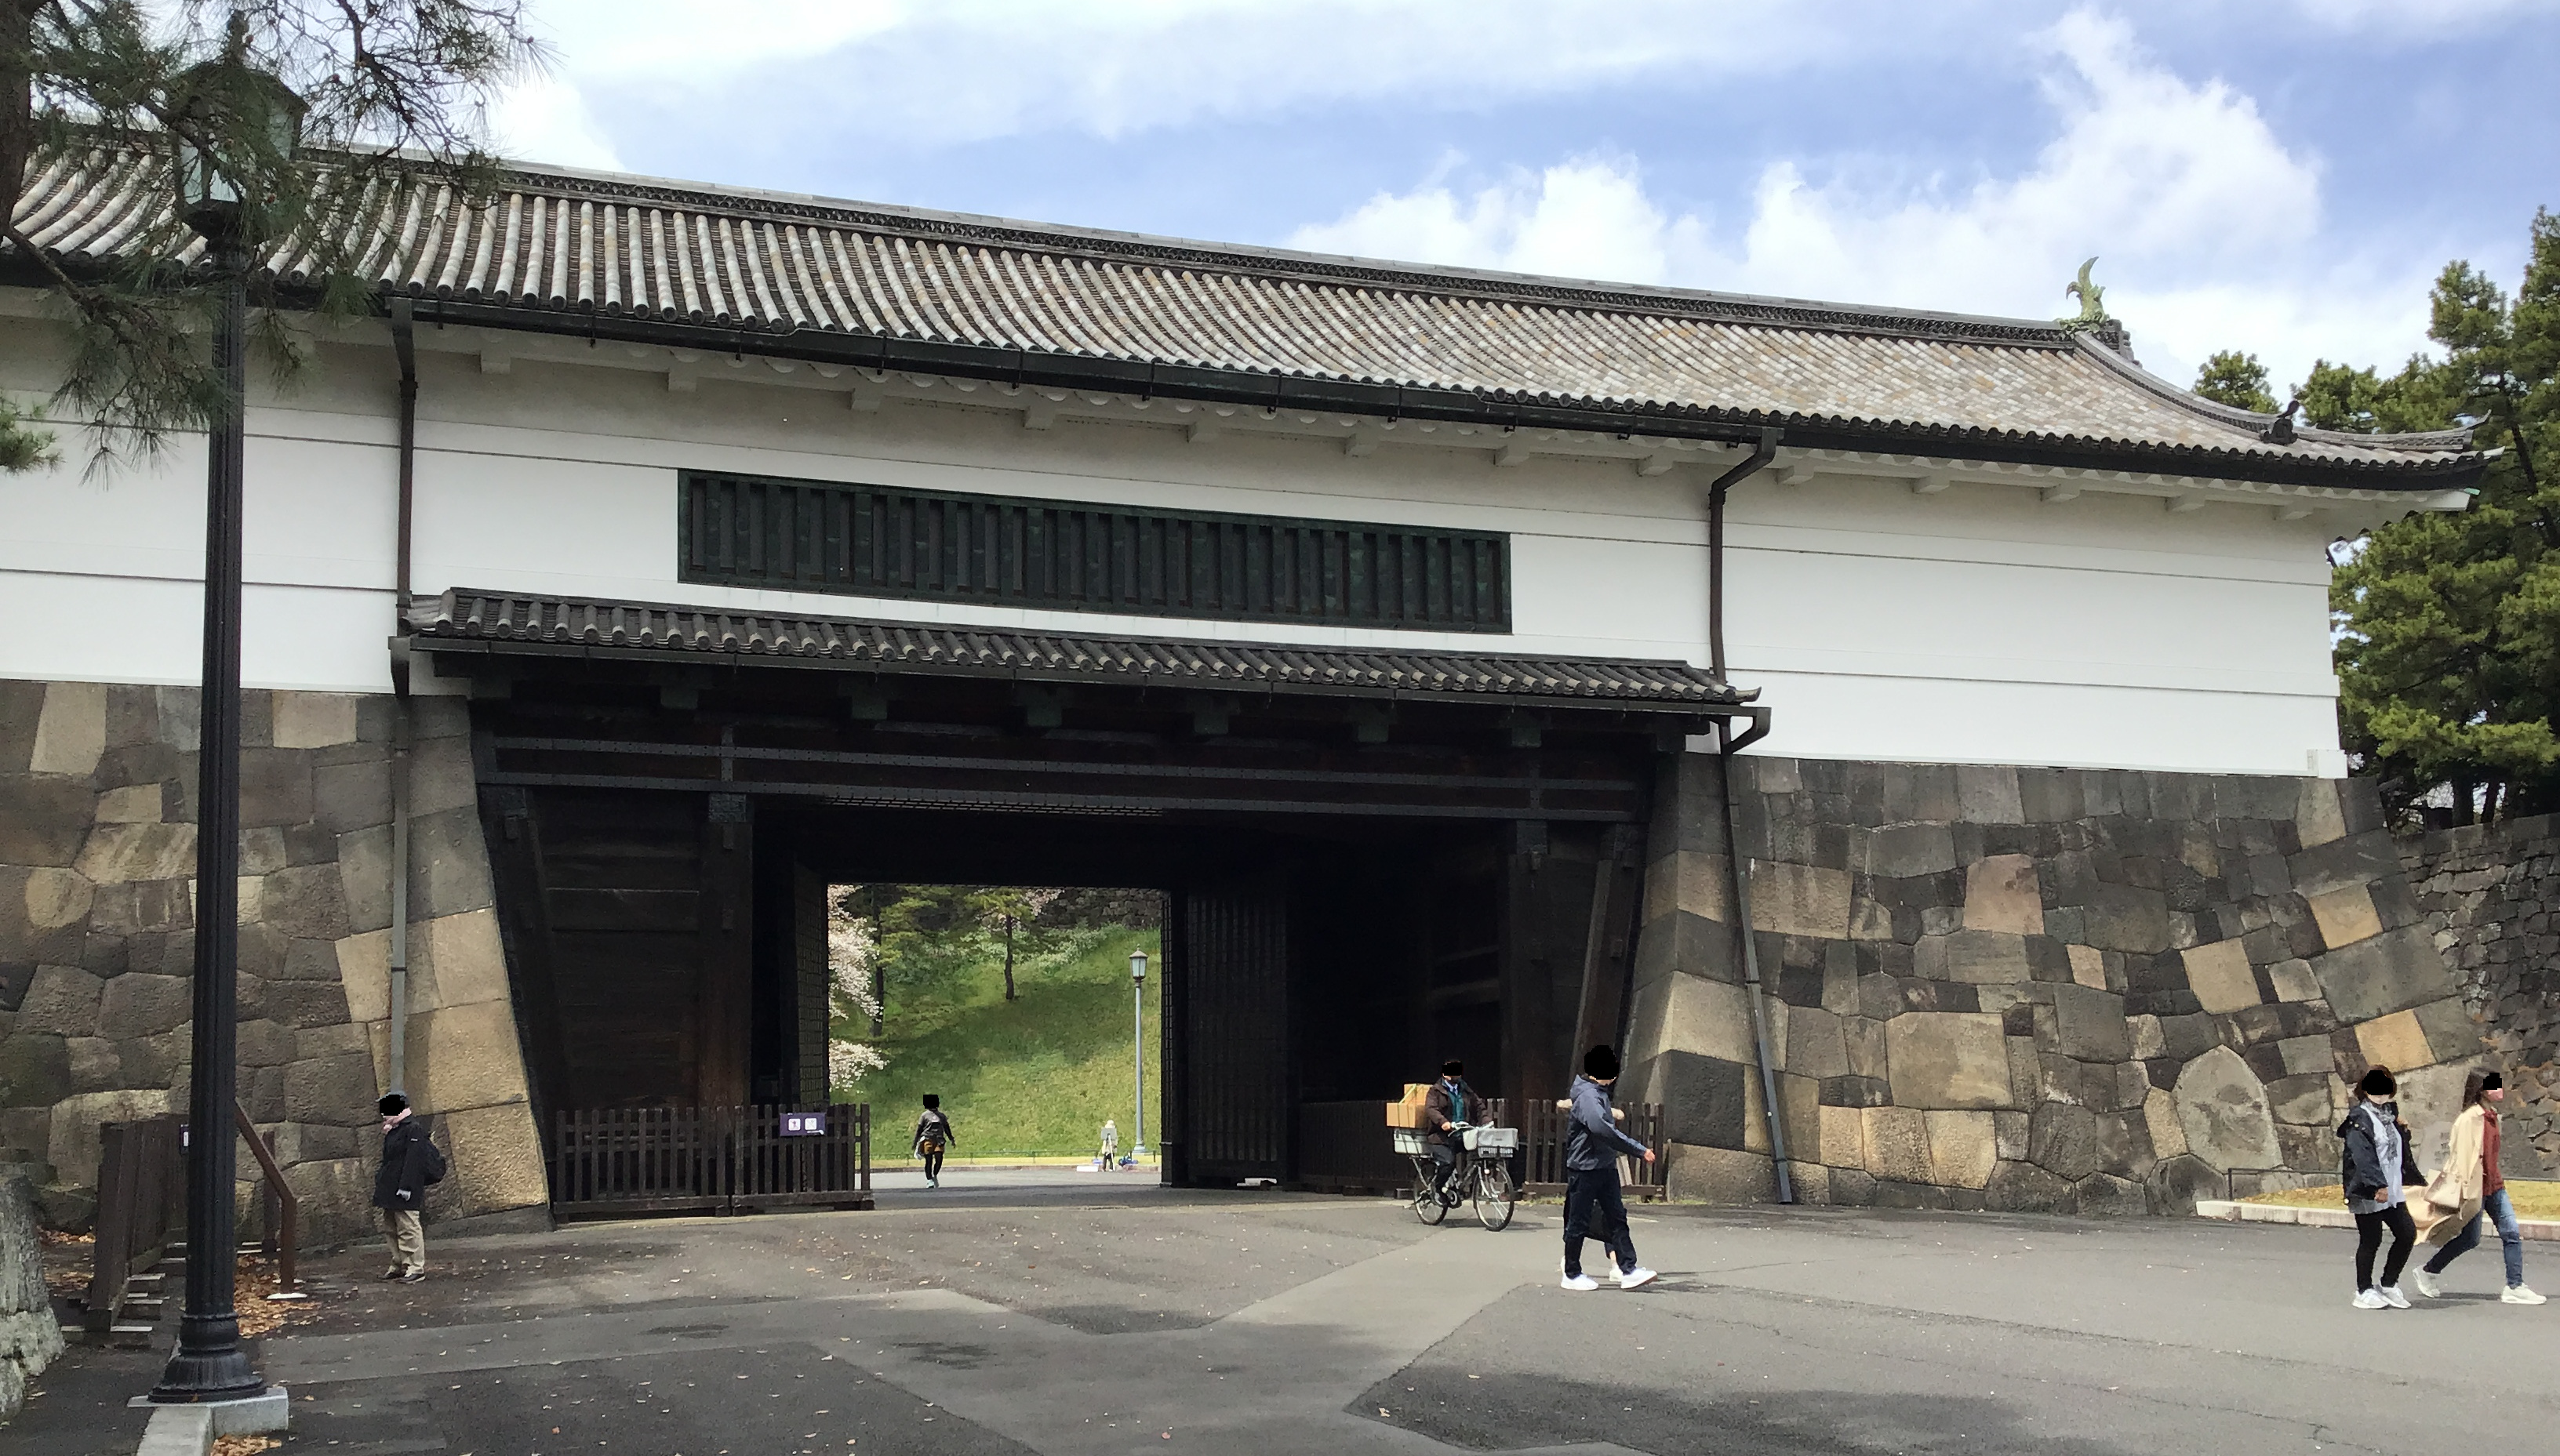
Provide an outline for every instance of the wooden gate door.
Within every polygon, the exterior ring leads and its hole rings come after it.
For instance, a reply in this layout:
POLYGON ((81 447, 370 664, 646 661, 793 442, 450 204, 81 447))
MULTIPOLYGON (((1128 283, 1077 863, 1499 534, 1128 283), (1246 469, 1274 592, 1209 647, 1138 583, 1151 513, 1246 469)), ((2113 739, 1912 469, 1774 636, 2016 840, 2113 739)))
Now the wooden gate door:
POLYGON ((1274 873, 1191 888, 1184 897, 1184 1066, 1188 1081, 1184 1127, 1189 1177, 1198 1183, 1227 1183, 1249 1178, 1286 1179, 1294 1095, 1290 1085, 1288 894, 1285 878, 1274 873))

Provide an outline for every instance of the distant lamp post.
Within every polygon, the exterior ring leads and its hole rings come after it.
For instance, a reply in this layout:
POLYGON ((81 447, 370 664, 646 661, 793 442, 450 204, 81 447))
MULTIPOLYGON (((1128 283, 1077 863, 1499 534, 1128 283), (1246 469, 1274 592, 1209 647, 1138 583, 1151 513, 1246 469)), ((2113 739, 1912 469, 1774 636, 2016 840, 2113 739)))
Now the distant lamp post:
POLYGON ((245 277, 268 222, 266 199, 226 153, 237 147, 289 159, 298 140, 304 105, 279 79, 246 65, 244 27, 237 15, 222 59, 190 69, 176 79, 178 215, 207 242, 210 265, 222 292, 213 345, 225 405, 209 431, 198 845, 192 1001, 192 1061, 186 1169, 187 1245, 185 1301, 175 1350, 150 1397, 159 1402, 205 1402, 257 1397, 265 1383, 241 1347, 235 1305, 235 1150, 240 650, 245 277))
POLYGON ((1144 950, 1135 950, 1130 956, 1130 970, 1133 987, 1133 1054, 1135 1106, 1133 1159, 1142 1163, 1147 1155, 1144 1131, 1144 1071, 1143 996, 1149 958, 1144 950))

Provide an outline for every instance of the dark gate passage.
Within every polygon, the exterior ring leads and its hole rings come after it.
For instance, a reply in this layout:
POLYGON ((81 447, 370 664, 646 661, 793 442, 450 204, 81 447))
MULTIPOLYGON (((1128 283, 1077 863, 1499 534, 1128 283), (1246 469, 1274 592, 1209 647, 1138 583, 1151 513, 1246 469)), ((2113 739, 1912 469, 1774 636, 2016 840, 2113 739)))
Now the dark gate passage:
MULTIPOLYGON (((1390 1098, 1455 1055, 1489 1095, 1550 1099, 1564 1089, 1576 1042, 1618 1036, 1640 888, 1637 866, 1657 756, 1742 708, 1729 690, 1687 666, 1040 638, 854 622, 738 618, 647 607, 451 595, 419 604, 415 647, 473 684, 476 770, 537 1111, 555 1138, 555 1197, 591 1173, 622 1127, 697 1125, 720 1109, 826 1105, 826 885, 909 882, 1146 887, 1171 897, 1155 1013, 1163 1017, 1165 1177, 1177 1183, 1325 1180, 1348 1155, 1302 1108, 1390 1098)), ((728 1195, 632 1189, 636 1200, 728 1195)))

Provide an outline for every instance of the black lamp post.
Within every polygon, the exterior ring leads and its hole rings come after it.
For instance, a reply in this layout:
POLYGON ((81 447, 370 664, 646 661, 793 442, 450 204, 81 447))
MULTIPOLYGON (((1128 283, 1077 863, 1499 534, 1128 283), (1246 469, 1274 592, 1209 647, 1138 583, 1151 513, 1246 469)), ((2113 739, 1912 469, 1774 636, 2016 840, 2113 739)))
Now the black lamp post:
POLYGON ((236 18, 225 56, 181 74, 177 90, 187 123, 177 141, 177 201, 183 219, 205 238, 221 295, 214 337, 214 364, 225 392, 222 413, 209 430, 197 870, 186 1204, 188 1222, 185 1298, 176 1349, 150 1398, 163 1402, 217 1401, 257 1396, 265 1383, 241 1347, 235 1305, 235 1156, 241 558, 243 481, 245 277, 268 218, 254 168, 238 166, 224 154, 235 145, 286 159, 297 141, 303 104, 280 80, 246 66, 242 31, 236 18))

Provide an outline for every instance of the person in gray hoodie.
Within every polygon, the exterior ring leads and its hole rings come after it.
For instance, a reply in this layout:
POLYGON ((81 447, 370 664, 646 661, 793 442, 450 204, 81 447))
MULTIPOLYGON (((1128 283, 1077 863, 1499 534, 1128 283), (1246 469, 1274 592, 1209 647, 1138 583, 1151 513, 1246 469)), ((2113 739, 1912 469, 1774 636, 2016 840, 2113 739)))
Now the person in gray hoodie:
POLYGON ((1658 1276, 1639 1262, 1623 1201, 1617 1163, 1621 1154, 1653 1162, 1657 1154, 1616 1127, 1609 1099, 1620 1069, 1614 1050, 1603 1044, 1592 1048, 1584 1059, 1584 1074, 1571 1084, 1565 1148, 1566 1180, 1562 1288, 1580 1291, 1596 1290, 1598 1282, 1582 1273, 1581 1250, 1596 1219, 1610 1251, 1611 1274, 1621 1289, 1634 1289, 1658 1276))

